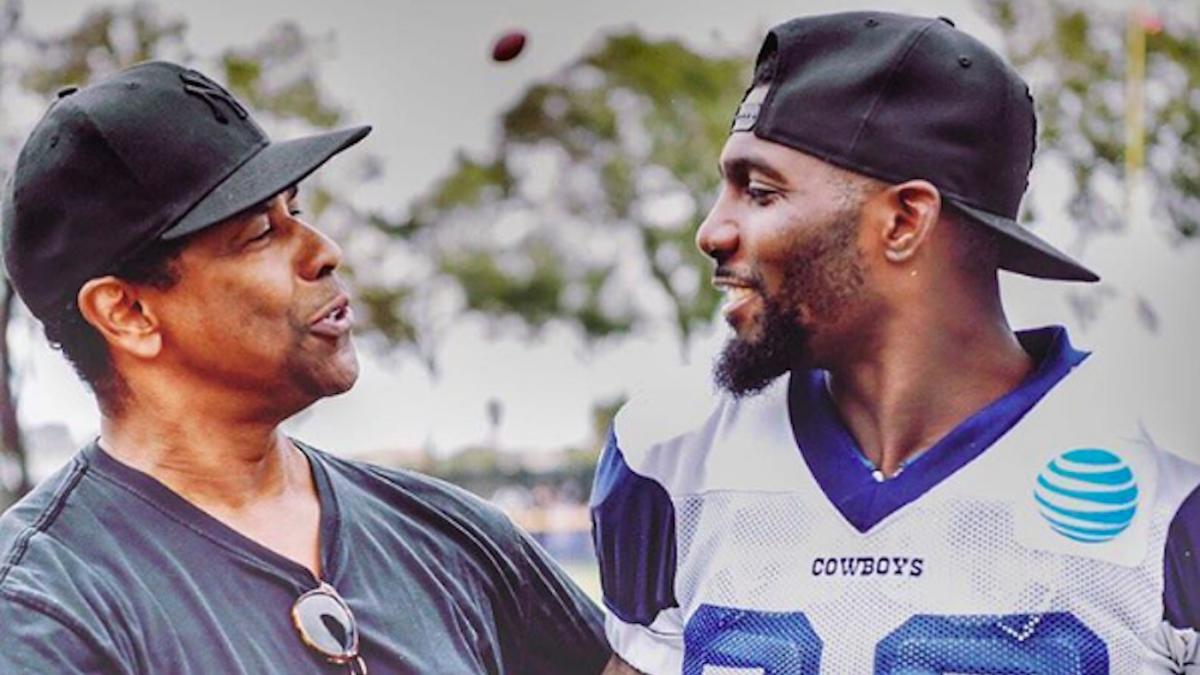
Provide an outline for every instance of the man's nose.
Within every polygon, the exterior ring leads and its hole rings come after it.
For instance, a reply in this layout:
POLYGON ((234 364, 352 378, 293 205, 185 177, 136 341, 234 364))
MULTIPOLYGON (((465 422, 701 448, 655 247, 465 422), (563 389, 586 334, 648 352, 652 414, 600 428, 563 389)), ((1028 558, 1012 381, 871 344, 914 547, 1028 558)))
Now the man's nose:
POLYGON ((720 196, 698 229, 696 236, 696 244, 700 251, 711 257, 719 264, 727 259, 736 251, 739 241, 739 234, 737 225, 725 205, 725 198, 720 196))
POLYGON ((302 266, 302 275, 307 279, 316 280, 329 275, 341 264, 343 256, 342 250, 336 242, 323 233, 307 223, 301 223, 305 240, 305 254, 302 266))

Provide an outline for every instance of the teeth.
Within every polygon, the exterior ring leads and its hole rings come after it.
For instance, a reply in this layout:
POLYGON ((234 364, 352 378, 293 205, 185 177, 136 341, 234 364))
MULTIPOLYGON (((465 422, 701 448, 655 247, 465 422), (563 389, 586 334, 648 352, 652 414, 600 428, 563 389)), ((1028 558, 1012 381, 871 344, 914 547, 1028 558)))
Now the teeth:
POLYGON ((726 297, 727 303, 732 304, 739 302, 748 298, 755 293, 751 288, 739 286, 728 286, 723 289, 726 297))
POLYGON ((722 306, 723 311, 728 312, 756 293, 754 289, 744 286, 726 285, 721 288, 725 296, 725 301, 722 306))

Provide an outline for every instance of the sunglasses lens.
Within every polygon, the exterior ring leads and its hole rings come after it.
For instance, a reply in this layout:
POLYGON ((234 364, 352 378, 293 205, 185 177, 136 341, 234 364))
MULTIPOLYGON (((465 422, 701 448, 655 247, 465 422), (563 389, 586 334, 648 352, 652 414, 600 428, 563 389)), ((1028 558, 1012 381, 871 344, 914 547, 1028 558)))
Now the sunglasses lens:
POLYGON ((348 609, 339 598, 321 590, 307 592, 297 601, 293 609, 294 619, 306 642, 326 656, 339 661, 350 659, 356 656, 358 639, 355 623, 348 609))

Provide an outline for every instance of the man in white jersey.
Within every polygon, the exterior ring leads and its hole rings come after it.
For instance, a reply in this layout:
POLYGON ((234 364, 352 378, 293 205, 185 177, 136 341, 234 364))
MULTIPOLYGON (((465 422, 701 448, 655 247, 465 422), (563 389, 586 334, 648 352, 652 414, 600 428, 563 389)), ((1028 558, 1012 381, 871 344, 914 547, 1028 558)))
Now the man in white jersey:
POLYGON ((1076 349, 1061 326, 1013 332, 1000 305, 998 269, 1049 279, 1096 282, 1096 275, 1015 222, 1035 150, 1036 122, 1029 88, 1000 57, 946 20, 863 12, 795 19, 771 30, 760 51, 755 75, 720 159, 722 192, 697 234, 697 245, 717 263, 713 282, 729 295, 722 312, 735 333, 714 369, 718 386, 671 375, 661 389, 633 399, 617 416, 595 480, 592 509, 610 641, 621 661, 607 671, 660 674, 957 673, 1200 673, 1196 631, 1200 619, 1200 469, 1158 449, 1119 382, 1106 374, 1105 356, 1076 349))

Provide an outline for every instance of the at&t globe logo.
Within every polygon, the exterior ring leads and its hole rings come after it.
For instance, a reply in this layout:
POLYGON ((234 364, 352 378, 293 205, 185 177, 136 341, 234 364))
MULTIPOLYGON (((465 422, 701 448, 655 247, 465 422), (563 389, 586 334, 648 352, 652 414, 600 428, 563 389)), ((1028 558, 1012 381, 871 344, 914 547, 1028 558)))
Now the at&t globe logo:
POLYGON ((1054 531, 1072 540, 1085 543, 1102 543, 1114 539, 1129 526, 1136 512, 1139 492, 1135 476, 1125 461, 1111 451, 1093 448, 1069 450, 1050 461, 1038 476, 1034 496, 1039 506, 1039 511, 1054 531))

